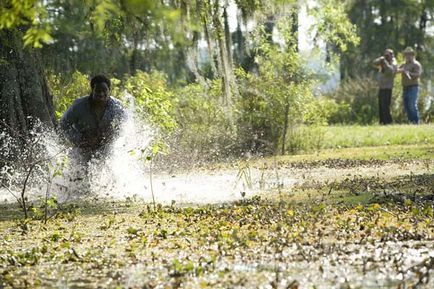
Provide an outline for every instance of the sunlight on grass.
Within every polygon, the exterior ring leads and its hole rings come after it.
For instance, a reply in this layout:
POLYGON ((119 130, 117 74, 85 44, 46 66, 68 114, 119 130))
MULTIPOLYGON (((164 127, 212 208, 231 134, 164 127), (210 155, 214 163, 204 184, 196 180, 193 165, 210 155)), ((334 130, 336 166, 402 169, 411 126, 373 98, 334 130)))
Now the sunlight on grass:
POLYGON ((434 125, 409 125, 373 126, 363 126, 355 125, 353 126, 331 126, 325 128, 323 147, 328 148, 374 146, 394 145, 417 144, 434 144, 434 125))

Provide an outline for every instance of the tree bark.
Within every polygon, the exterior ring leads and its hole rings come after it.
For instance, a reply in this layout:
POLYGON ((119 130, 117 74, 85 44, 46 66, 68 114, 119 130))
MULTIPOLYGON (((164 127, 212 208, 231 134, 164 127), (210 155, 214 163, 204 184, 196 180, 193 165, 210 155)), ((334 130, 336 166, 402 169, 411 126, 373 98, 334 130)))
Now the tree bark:
POLYGON ((227 12, 228 1, 226 0, 226 2, 225 6, 223 10, 224 28, 224 32, 226 45, 227 55, 230 67, 233 68, 232 42, 232 38, 229 25, 228 13, 227 12))
POLYGON ((285 153, 286 147, 286 138, 288 126, 289 120, 289 104, 288 102, 285 106, 285 114, 283 130, 282 135, 282 142, 281 155, 284 155, 285 153))
MULTIPOLYGON (((294 37, 288 45, 294 45, 297 52, 299 51, 298 39, 299 25, 298 19, 299 11, 299 7, 295 6, 293 10, 291 11, 292 25, 291 29, 294 37)), ((283 155, 285 154, 286 146, 286 138, 289 122, 289 114, 290 102, 288 98, 286 101, 284 113, 284 123, 282 135, 282 145, 281 154, 283 155)))
POLYGON ((54 114, 54 108, 52 100, 43 71, 40 58, 38 54, 35 50, 28 48, 24 48, 22 38, 23 32, 19 29, 0 31, 0 112, 1 130, 7 129, 12 136, 27 135, 33 124, 38 120, 47 126, 53 128, 56 124, 56 120, 54 114))
POLYGON ((207 47, 208 51, 211 70, 212 73, 212 77, 218 77, 219 75, 218 71, 216 67, 215 59, 214 54, 214 48, 213 41, 211 37, 212 32, 211 29, 212 15, 212 11, 211 4, 209 0, 205 1, 204 2, 203 13, 202 20, 205 38, 207 43, 207 47), (208 19, 211 18, 211 20, 208 19))
POLYGON ((222 87, 223 97, 225 105, 230 106, 232 98, 230 74, 231 73, 230 64, 228 59, 226 43, 223 24, 222 25, 221 19, 220 2, 217 0, 214 3, 213 23, 217 40, 219 57, 218 58, 219 70, 222 82, 222 87))

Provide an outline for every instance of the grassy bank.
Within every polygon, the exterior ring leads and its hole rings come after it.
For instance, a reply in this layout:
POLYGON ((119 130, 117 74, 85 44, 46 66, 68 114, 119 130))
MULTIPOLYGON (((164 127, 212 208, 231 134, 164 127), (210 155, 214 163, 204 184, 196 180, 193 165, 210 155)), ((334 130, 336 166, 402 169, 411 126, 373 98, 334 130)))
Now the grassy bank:
POLYGON ((286 140, 286 154, 296 154, 302 152, 307 152, 318 151, 323 149, 379 146, 396 145, 412 145, 416 144, 423 145, 434 145, 434 125, 399 125, 381 126, 377 125, 369 126, 352 125, 338 126, 302 126, 290 128, 286 140))
POLYGON ((430 124, 425 124, 417 126, 413 125, 367 126, 361 126, 357 125, 351 126, 333 126, 325 127, 324 129, 323 148, 338 148, 375 146, 396 145, 425 144, 429 144, 434 145, 434 125, 430 124))

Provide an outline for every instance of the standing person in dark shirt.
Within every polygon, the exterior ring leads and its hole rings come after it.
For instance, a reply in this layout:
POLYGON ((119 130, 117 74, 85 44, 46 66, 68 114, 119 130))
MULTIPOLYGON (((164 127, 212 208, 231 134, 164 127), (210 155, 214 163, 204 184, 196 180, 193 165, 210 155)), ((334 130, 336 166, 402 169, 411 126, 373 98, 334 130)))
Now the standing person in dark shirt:
POLYGON ((394 79, 397 72, 397 63, 392 49, 386 49, 383 56, 378 58, 373 61, 373 65, 379 69, 378 73, 379 93, 379 112, 380 124, 392 124, 392 118, 390 110, 393 86, 394 86, 394 79))
POLYGON ((60 126, 67 138, 80 152, 85 159, 88 160, 97 153, 104 153, 113 140, 117 135, 119 131, 121 122, 126 118, 126 114, 125 110, 119 101, 109 95, 111 83, 109 79, 101 74, 92 78, 90 82, 91 92, 89 96, 85 96, 78 99, 70 106, 63 116, 60 122, 60 126))

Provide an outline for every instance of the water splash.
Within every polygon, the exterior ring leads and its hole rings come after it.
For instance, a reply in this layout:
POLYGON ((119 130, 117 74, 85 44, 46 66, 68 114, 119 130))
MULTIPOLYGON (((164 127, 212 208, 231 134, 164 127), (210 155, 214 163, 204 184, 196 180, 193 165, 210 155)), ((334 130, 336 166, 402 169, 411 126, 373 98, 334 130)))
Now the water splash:
POLYGON ((119 136, 113 144, 109 155, 105 158, 101 160, 91 160, 89 167, 89 174, 91 187, 91 191, 95 194, 99 194, 103 191, 107 195, 113 198, 118 199, 135 196, 143 196, 148 189, 149 185, 147 178, 149 173, 145 159, 151 143, 154 138, 156 131, 147 124, 136 114, 134 97, 130 93, 125 93, 125 98, 127 101, 127 111, 128 117, 121 127, 121 131, 119 136))
MULTIPOLYGON (((108 155, 101 158, 94 158, 85 164, 77 154, 74 148, 70 148, 63 143, 56 133, 46 130, 39 133, 36 138, 40 144, 41 149, 48 160, 46 164, 40 167, 40 171, 32 176, 32 183, 26 196, 31 200, 43 198, 47 192, 47 185, 49 185, 49 194, 56 197, 59 202, 64 202, 89 198, 106 198, 120 200, 132 197, 151 202, 154 198, 157 203, 169 203, 173 201, 180 203, 215 203, 231 201, 250 196, 262 189, 263 185, 260 180, 264 178, 261 171, 247 169, 249 174, 239 174, 244 172, 238 169, 222 170, 212 172, 204 170, 186 170, 171 174, 172 168, 168 167, 166 171, 152 172, 154 177, 150 177, 150 162, 146 160, 146 156, 150 154, 150 146, 158 131, 149 125, 136 113, 134 97, 127 93, 123 96, 127 103, 128 119, 122 124, 119 136, 114 142, 108 155)), ((18 194, 27 168, 18 166, 14 171, 15 186, 10 186, 9 190, 18 194)), ((16 201, 8 191, 0 189, 0 197, 9 201, 16 201)))

